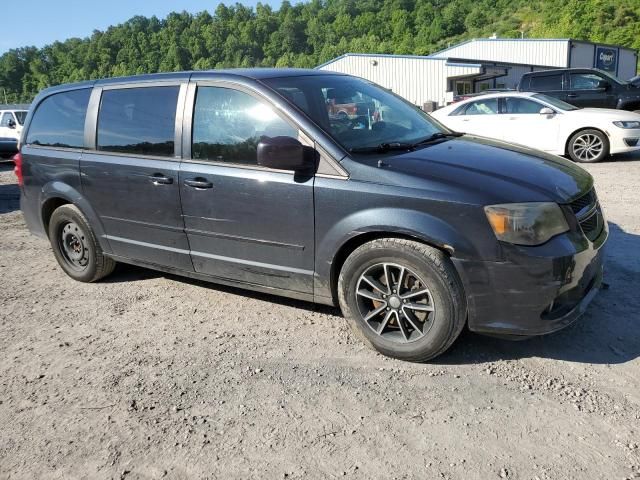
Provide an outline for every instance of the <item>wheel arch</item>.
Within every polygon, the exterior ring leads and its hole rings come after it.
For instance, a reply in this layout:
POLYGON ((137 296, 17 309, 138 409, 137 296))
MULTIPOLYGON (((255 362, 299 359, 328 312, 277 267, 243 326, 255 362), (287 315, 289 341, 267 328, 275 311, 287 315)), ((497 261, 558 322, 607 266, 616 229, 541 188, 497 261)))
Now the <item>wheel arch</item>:
POLYGON ((454 253, 453 247, 449 245, 437 242, 430 238, 413 233, 388 230, 373 230, 357 234, 347 239, 339 248, 334 256, 331 264, 330 281, 331 296, 334 304, 337 304, 338 298, 338 286, 339 276, 343 266, 348 257, 358 248, 363 245, 372 241, 384 238, 392 238, 409 240, 419 242, 437 249, 441 251, 449 257, 454 253))
POLYGON ((45 235, 48 235, 49 222, 54 211, 62 205, 71 204, 77 207, 84 215, 87 219, 102 249, 106 253, 111 253, 111 249, 108 241, 105 237, 105 233, 104 228, 97 214, 86 198, 76 189, 65 183, 57 181, 53 181, 45 185, 41 191, 40 202, 40 220, 44 229, 45 235))
POLYGON ((41 221, 45 231, 48 235, 48 231, 51 217, 54 211, 58 208, 64 205, 71 204, 73 203, 64 197, 55 196, 45 200, 41 206, 41 221))

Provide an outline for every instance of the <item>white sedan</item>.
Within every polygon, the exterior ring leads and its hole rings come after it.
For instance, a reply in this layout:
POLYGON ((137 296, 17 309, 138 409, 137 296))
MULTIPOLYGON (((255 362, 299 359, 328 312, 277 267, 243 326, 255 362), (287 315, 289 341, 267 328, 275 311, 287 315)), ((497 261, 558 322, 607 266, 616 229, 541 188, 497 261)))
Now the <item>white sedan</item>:
POLYGON ((478 96, 443 108, 430 114, 451 129, 456 131, 498 139, 559 155, 568 155, 576 162, 598 162, 609 155, 640 150, 640 114, 621 110, 590 108, 581 109, 552 97, 537 93, 508 92, 478 96))

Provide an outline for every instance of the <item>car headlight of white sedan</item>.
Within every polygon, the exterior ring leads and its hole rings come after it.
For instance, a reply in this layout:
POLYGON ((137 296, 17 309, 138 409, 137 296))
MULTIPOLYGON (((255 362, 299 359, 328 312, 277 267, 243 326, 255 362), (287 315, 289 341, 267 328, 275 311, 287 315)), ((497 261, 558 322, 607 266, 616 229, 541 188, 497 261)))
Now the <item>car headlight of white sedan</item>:
POLYGON ((615 121, 612 123, 616 126, 620 128, 627 129, 640 129, 640 121, 615 121))

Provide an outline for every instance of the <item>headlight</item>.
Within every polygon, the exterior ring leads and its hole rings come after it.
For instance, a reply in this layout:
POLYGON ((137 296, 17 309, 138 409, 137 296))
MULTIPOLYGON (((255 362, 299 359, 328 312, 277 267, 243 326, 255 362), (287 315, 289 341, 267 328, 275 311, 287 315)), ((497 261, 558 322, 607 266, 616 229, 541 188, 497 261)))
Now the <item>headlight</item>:
POLYGON ((551 238, 570 230, 565 217, 559 206, 555 203, 520 203, 516 204, 506 204, 487 206, 484 209, 489 222, 498 240, 514 244, 531 246, 543 244, 551 238))
POLYGON ((618 127, 620 128, 627 129, 636 129, 640 128, 640 121, 614 121, 613 124, 618 127))

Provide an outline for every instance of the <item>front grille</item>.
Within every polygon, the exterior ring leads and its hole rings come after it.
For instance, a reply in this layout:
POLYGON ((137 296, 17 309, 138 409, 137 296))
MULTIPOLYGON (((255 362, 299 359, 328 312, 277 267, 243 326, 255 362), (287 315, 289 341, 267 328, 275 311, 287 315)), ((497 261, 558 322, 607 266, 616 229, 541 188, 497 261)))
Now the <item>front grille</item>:
POLYGON ((570 204, 572 211, 573 211, 584 234, 591 242, 597 239, 604 227, 604 219, 601 208, 598 201, 595 189, 592 189, 581 197, 577 199, 570 204))
POLYGON ((604 224, 602 213, 600 206, 598 206, 595 211, 591 216, 584 220, 580 221, 580 225, 585 235, 590 241, 594 241, 599 236, 602 231, 604 224))
POLYGON ((597 201, 597 197, 595 191, 595 189, 591 189, 591 190, 581 197, 571 203, 571 207, 575 215, 579 215, 581 211, 589 207, 589 211, 597 201))

